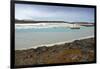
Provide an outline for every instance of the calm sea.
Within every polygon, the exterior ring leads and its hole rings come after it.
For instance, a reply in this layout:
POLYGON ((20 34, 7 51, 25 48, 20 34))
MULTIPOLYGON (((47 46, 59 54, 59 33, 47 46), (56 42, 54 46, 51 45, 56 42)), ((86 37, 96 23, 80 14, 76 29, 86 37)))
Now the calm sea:
POLYGON ((76 39, 89 36, 94 36, 94 27, 82 27, 79 29, 72 29, 64 27, 50 27, 46 28, 31 28, 23 29, 25 28, 17 29, 16 27, 15 32, 15 49, 33 48, 38 46, 41 45, 51 44, 61 42, 63 42, 76 39))

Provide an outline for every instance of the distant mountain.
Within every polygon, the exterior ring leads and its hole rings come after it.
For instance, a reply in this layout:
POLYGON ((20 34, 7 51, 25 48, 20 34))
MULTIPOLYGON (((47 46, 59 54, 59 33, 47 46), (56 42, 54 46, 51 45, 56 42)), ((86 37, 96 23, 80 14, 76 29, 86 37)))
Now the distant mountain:
POLYGON ((94 23, 86 22, 73 22, 61 21, 41 21, 29 20, 21 20, 15 19, 15 23, 19 24, 23 24, 34 23, 67 23, 74 24, 78 24, 82 26, 94 26, 94 23))
POLYGON ((72 24, 95 24, 92 22, 69 22, 72 24))
POLYGON ((21 20, 15 19, 15 22, 18 23, 39 23, 37 21, 29 20, 21 20))
POLYGON ((15 22, 18 23, 68 23, 64 21, 40 21, 28 20, 21 20, 15 19, 15 22))

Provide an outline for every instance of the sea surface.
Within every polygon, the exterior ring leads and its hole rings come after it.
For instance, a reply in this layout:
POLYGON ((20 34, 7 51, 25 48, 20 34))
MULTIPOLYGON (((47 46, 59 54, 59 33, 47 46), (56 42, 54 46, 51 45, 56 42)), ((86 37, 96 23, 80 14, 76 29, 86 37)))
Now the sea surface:
POLYGON ((65 42, 66 41, 78 39, 83 37, 94 36, 94 27, 85 27, 83 26, 79 29, 73 29, 66 27, 59 27, 61 26, 57 27, 47 27, 43 28, 45 27, 39 28, 37 27, 33 28, 35 27, 31 28, 17 28, 17 27, 16 25, 15 32, 15 48, 16 50, 21 49, 33 48, 38 47, 42 45, 52 44, 61 42, 65 42))

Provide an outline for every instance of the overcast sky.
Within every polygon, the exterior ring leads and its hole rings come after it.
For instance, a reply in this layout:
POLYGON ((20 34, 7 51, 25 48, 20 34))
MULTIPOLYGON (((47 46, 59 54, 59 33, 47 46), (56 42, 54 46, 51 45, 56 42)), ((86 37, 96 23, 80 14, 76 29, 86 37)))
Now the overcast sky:
POLYGON ((15 18, 17 19, 24 20, 22 19, 35 20, 44 20, 48 21, 46 20, 57 21, 62 21, 77 22, 94 22, 94 8, 86 8, 72 7, 68 7, 58 6, 54 6, 40 5, 36 5, 30 4, 32 5, 28 4, 15 4, 15 18))

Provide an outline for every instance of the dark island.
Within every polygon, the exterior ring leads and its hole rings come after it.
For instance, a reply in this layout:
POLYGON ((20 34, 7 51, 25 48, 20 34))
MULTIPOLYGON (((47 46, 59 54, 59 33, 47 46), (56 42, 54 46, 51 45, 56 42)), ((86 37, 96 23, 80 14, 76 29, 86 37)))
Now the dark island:
POLYGON ((81 62, 89 62, 94 61, 95 57, 94 52, 95 54, 95 42, 94 38, 86 38, 88 39, 76 40, 72 42, 59 45, 56 45, 49 47, 44 46, 36 48, 37 49, 30 48, 32 49, 22 50, 15 50, 15 67, 25 65, 32 65, 47 64, 51 64, 62 63, 66 63, 81 62))

